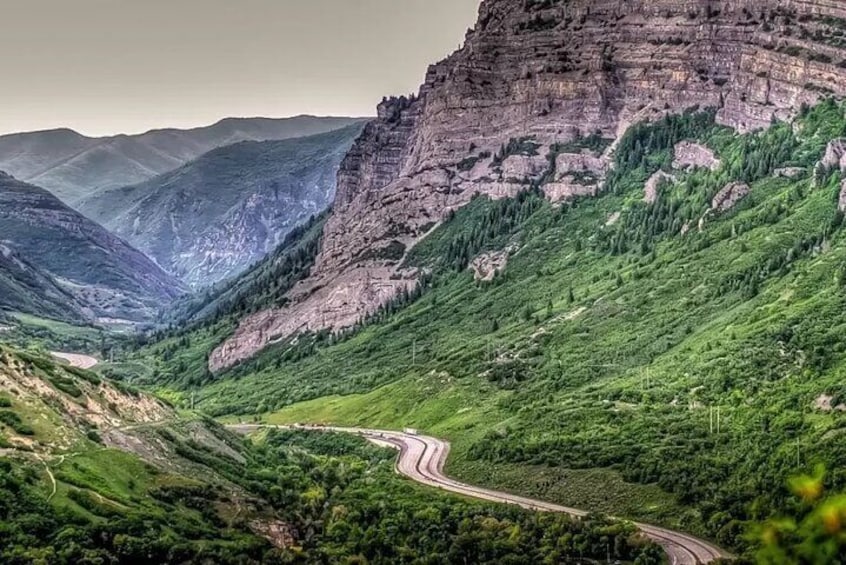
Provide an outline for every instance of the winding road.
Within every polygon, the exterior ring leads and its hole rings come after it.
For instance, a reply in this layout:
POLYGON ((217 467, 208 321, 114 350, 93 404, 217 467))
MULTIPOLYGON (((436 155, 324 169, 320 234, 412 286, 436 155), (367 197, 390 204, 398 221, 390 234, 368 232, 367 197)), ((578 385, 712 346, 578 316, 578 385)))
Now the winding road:
MULTIPOLYGON (((450 448, 447 442, 431 437, 400 432, 368 429, 315 426, 289 426, 231 425, 231 429, 244 433, 267 427, 294 428, 357 434, 377 444, 401 451, 396 463, 397 472, 422 484, 482 500, 517 505, 524 508, 537 511, 559 512, 578 517, 585 517, 588 512, 547 502, 474 486, 456 481, 444 475, 443 470, 450 448)), ((683 533, 647 524, 634 523, 646 536, 663 547, 672 565, 697 565, 709 563, 720 558, 729 558, 729 554, 708 542, 683 533)))

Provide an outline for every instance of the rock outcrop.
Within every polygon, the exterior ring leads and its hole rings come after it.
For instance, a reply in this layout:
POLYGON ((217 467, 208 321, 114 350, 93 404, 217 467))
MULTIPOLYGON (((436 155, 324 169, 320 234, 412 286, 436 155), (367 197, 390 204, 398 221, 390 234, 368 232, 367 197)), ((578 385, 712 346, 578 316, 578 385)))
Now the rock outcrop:
POLYGON ((325 227, 322 250, 310 277, 289 293, 289 306, 262 312, 243 320, 235 334, 211 354, 210 367, 216 371, 250 357, 271 342, 301 330, 341 329, 373 311, 397 292, 414 284, 416 274, 403 268, 400 260, 382 258, 381 251, 391 242, 412 247, 426 231, 479 193, 495 198, 511 196, 533 184, 552 181, 546 192, 552 199, 596 192, 598 185, 567 183, 558 185, 534 167, 554 148, 591 135, 615 139, 634 123, 697 106, 718 108, 717 121, 741 131, 768 127, 772 120, 792 118, 802 103, 812 104, 827 93, 846 93, 846 51, 836 46, 846 15, 846 4, 829 0, 649 0, 483 0, 476 26, 468 32, 463 48, 430 68, 418 96, 385 100, 379 107, 379 118, 370 123, 341 166, 334 212, 325 227), (526 178, 506 176, 519 170, 526 178), (514 154, 528 159, 508 160, 514 154))
POLYGON ((678 169, 707 168, 713 171, 719 168, 721 163, 712 150, 701 144, 688 141, 684 141, 679 143, 675 146, 673 168, 678 169))
POLYGON ((805 173, 805 169, 801 167, 785 167, 783 168, 779 168, 774 171, 773 174, 776 178, 780 178, 795 179, 799 177, 805 173))
POLYGON ((658 171, 651 176, 647 181, 644 188, 644 201, 648 204, 653 204, 658 201, 659 194, 659 190, 662 184, 668 182, 673 182, 677 179, 673 176, 663 171, 658 171))
POLYGON ((595 155, 588 152, 579 153, 560 153, 555 160, 554 179, 543 186, 544 193, 553 203, 579 196, 595 195, 601 189, 610 166, 610 161, 608 157, 595 155))
POLYGON ((846 139, 840 138, 829 142, 827 146, 826 151, 820 164, 828 170, 838 169, 842 171, 846 171, 846 139))
POLYGON ((473 259, 470 263, 469 268, 474 274, 475 281, 492 281, 507 265, 510 249, 507 250, 495 251, 482 254, 473 259))
POLYGON ((711 210, 717 213, 722 213, 732 209, 743 199, 750 194, 750 187, 746 183, 738 182, 732 182, 719 191, 712 200, 711 210))
MULTIPOLYGON (((842 174, 846 173, 846 138, 839 138, 829 142, 822 160, 816 165, 816 170, 828 171, 839 170, 842 174)), ((841 180, 841 187, 838 200, 838 210, 841 212, 846 212, 846 179, 841 180)))

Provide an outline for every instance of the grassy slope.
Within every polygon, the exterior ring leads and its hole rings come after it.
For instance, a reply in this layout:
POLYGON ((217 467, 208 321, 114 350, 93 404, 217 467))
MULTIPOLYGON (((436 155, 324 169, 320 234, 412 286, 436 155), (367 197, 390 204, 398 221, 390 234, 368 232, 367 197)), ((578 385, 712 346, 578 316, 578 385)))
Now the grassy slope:
MULTIPOLYGON (((844 300, 842 285, 846 245, 835 211, 839 177, 834 173, 813 189, 812 172, 828 141, 844 132, 843 109, 826 103, 805 117, 798 140, 784 124, 763 135, 737 137, 720 128, 702 127, 695 135, 717 150, 725 165, 718 172, 698 171, 687 174, 652 207, 642 203, 642 182, 671 159, 671 152, 657 144, 645 158, 630 167, 618 153, 619 173, 611 193, 558 210, 542 202, 528 208, 530 216, 479 246, 496 248, 515 238, 521 245, 502 276, 490 284, 475 283, 468 273, 441 268, 422 299, 345 340, 299 355, 303 345, 278 348, 199 393, 201 406, 218 415, 268 413, 273 422, 318 421, 398 427, 413 425, 453 440, 455 451, 449 470, 464 479, 533 493, 544 491, 564 502, 659 520, 708 534, 729 545, 740 545, 741 522, 765 517, 788 505, 784 483, 790 472, 821 459, 833 467, 832 484, 843 486, 841 432, 846 421, 842 413, 814 410, 814 400, 826 392, 842 399, 844 300), (752 195, 733 212, 709 220, 700 234, 695 225, 718 189, 738 177, 751 181, 752 195), (774 178, 772 168, 792 164, 807 168, 800 179, 774 178), (720 408, 720 434, 710 432, 711 407, 720 408), (624 215, 615 226, 606 226, 609 217, 620 210, 624 215), (566 485, 547 485, 544 476, 566 479, 566 485), (690 234, 678 235, 685 220, 694 221, 690 234), (591 481, 598 475, 609 482, 598 487, 591 481), (526 483, 527 469, 541 477, 526 483)), ((421 246, 417 260, 434 262, 450 253, 448 244, 480 224, 500 205, 477 199, 421 246)))
POLYGON ((207 420, 176 412, 144 395, 118 387, 87 372, 59 367, 45 357, 3 349, 0 353, 0 516, 3 528, 0 561, 7 563, 157 562, 262 563, 419 563, 420 555, 436 562, 514 563, 571 561, 577 554, 596 559, 610 551, 615 559, 652 565, 660 564, 660 549, 634 534, 634 526, 596 517, 578 521, 555 515, 542 516, 515 508, 467 501, 404 481, 393 472, 394 452, 345 435, 296 432, 261 432, 247 442, 207 420), (92 419, 96 406, 109 409, 109 425, 92 419), (275 540, 286 545, 275 549, 262 535, 275 530, 275 540))

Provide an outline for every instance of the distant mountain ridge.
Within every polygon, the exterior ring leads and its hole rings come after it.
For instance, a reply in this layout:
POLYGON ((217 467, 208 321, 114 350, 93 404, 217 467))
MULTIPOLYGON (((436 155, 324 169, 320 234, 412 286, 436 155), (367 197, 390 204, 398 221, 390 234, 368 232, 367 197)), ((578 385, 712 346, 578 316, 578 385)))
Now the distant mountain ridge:
POLYGON ((183 285, 161 269, 145 255, 97 224, 67 206, 46 190, 18 180, 0 171, 0 244, 7 250, 6 259, 17 257, 22 260, 9 263, 0 274, 20 278, 14 272, 30 271, 30 279, 38 282, 28 288, 42 288, 41 300, 56 304, 54 282, 74 300, 69 300, 68 313, 76 311, 75 303, 84 304, 93 318, 116 318, 140 322, 152 319, 157 309, 185 291, 183 285), (38 274, 33 274, 27 265, 36 267, 38 274))
POLYGON ((287 139, 324 133, 344 127, 362 120, 356 118, 298 116, 280 119, 260 118, 227 118, 210 126, 184 130, 174 129, 159 129, 136 135, 120 135, 98 138, 88 137, 69 129, 60 129, 0 136, 0 170, 6 171, 21 180, 45 188, 72 207, 81 199, 98 192, 140 183, 177 168, 211 150, 244 141, 263 141, 287 139))
POLYGON ((216 149, 175 170, 137 185, 102 192, 80 201, 77 206, 81 212, 125 239, 152 258, 164 269, 197 289, 240 273, 272 251, 291 230, 328 207, 334 197, 336 175, 341 161, 361 131, 364 123, 355 123, 344 128, 312 136, 276 141, 247 141, 216 149))
POLYGON ((22 258, 10 247, 0 244, 0 310, 21 312, 69 322, 82 322, 87 318, 85 309, 70 292, 63 288, 47 273, 22 258))

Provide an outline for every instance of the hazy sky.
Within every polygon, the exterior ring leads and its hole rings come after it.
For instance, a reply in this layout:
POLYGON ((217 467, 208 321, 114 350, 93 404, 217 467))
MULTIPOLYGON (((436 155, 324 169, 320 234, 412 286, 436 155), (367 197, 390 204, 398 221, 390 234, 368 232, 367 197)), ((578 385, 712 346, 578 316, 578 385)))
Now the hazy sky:
POLYGON ((445 57, 462 42, 466 29, 474 24, 479 0, 1 0, 3 25, 0 35, 0 133, 69 127, 89 135, 139 132, 162 126, 185 127, 210 124, 225 116, 259 116, 280 117, 305 113, 323 115, 372 115, 382 95, 415 92, 428 64, 445 57))

